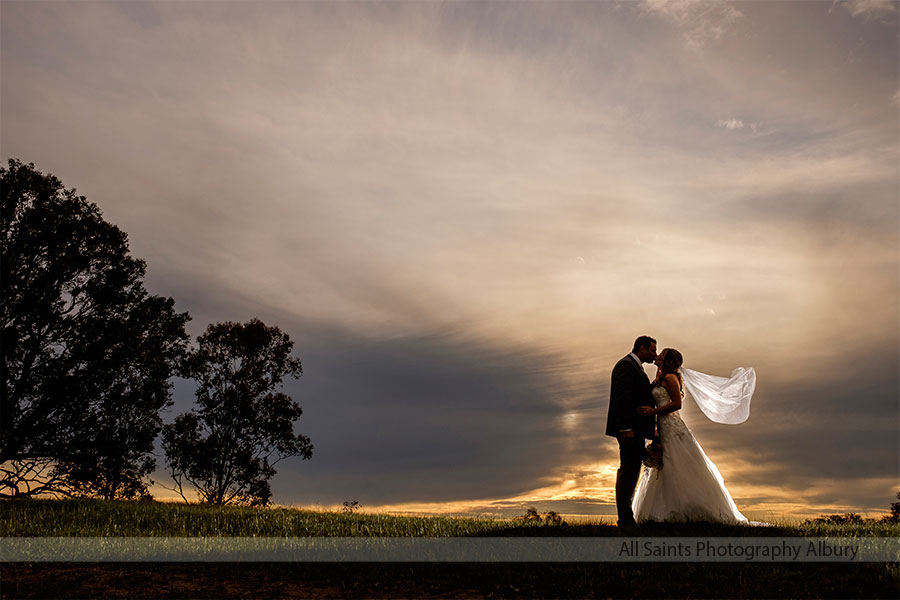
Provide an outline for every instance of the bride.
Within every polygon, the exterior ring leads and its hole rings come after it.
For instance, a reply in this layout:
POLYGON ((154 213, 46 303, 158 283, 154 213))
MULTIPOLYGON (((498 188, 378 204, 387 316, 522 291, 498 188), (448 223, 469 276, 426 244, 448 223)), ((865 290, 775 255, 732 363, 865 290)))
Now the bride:
POLYGON ((639 407, 638 412, 643 415, 658 415, 659 442, 662 448, 661 460, 644 469, 632 503, 636 521, 699 521, 732 524, 747 524, 748 520, 739 510, 724 484, 723 479, 715 465, 707 456, 679 415, 682 405, 685 383, 700 408, 711 420, 722 423, 738 423, 746 419, 749 413, 749 401, 755 386, 755 372, 751 369, 736 369, 730 379, 714 377, 682 368, 682 356, 676 349, 666 348, 656 358, 658 372, 651 391, 657 407, 639 407))

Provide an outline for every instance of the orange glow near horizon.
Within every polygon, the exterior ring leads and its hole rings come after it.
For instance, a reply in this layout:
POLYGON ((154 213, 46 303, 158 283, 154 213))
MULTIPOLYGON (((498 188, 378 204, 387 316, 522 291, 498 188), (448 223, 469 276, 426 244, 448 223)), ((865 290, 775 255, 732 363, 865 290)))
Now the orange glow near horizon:
MULTIPOLYGON (((441 502, 404 502, 375 505, 360 505, 359 512, 408 516, 443 516, 509 518, 523 515, 528 507, 539 506, 539 513, 554 510, 577 521, 615 523, 614 484, 617 464, 588 464, 569 471, 566 475, 572 477, 551 485, 507 498, 479 498, 441 502), (590 512, 566 511, 563 505, 572 500, 592 501, 590 512)), ((844 504, 810 504, 790 498, 790 494, 776 484, 770 486, 740 485, 741 468, 730 469, 727 463, 720 467, 721 472, 734 474, 730 477, 726 474, 726 482, 741 512, 751 520, 775 523, 800 521, 826 514, 860 513, 867 518, 879 518, 889 512, 890 499, 886 499, 884 507, 861 508, 844 504), (745 501, 741 499, 751 497, 757 500, 745 501)), ((281 504, 276 502, 272 506, 293 509, 333 512, 342 512, 342 504, 281 504)), ((154 486, 151 490, 156 500, 163 502, 184 502, 170 490, 154 486)), ((841 481, 823 481, 809 492, 827 493, 842 486, 841 481)), ((864 483, 876 490, 891 486, 895 481, 883 478, 875 478, 864 483)))

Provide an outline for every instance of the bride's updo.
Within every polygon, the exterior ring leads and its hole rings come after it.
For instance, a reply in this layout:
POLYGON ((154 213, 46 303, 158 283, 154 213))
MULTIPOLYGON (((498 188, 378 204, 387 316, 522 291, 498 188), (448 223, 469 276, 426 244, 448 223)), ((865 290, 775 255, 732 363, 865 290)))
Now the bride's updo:
POLYGON ((680 387, 683 389, 683 381, 680 369, 683 363, 683 358, 680 352, 672 348, 665 348, 659 354, 659 363, 660 371, 658 379, 660 383, 665 379, 666 375, 671 374, 675 374, 678 378, 680 387))

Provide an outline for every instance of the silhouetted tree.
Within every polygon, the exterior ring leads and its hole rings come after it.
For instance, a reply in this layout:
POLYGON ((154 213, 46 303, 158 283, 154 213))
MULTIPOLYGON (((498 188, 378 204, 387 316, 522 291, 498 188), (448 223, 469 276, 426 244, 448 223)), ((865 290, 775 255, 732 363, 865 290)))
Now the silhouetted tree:
POLYGON ((900 522, 900 491, 896 495, 898 502, 891 503, 890 508, 890 515, 885 516, 883 520, 891 522, 900 522))
POLYGON ((150 296, 143 286, 145 263, 129 255, 126 233, 104 220, 97 206, 63 186, 57 178, 13 159, 0 172, 2 190, 0 256, 2 398, 0 409, 0 495, 30 495, 46 492, 98 495, 108 498, 146 496, 145 476, 154 469, 153 442, 162 425, 160 410, 171 402, 169 380, 188 342, 184 327, 189 315, 175 312, 173 299, 150 296))
POLYGON ((293 432, 294 424, 302 414, 300 406, 284 393, 278 391, 285 376, 301 377, 302 369, 300 361, 290 356, 294 342, 276 327, 268 327, 256 318, 245 324, 230 322, 211 324, 199 338, 197 348, 189 353, 184 365, 184 375, 197 381, 197 408, 179 416, 162 430, 167 466, 183 499, 185 481, 194 486, 202 501, 215 504, 239 503, 266 505, 271 497, 269 481, 275 474, 274 464, 292 455, 310 459, 313 447, 308 437, 293 432))

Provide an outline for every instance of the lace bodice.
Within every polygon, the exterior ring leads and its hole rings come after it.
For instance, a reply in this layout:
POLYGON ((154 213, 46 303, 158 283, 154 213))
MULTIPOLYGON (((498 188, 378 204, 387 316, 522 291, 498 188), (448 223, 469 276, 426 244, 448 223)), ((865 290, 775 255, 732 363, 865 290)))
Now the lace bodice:
MULTIPOLYGON (((679 411, 674 411, 658 415, 658 420, 660 435, 664 437, 668 435, 682 435, 688 432, 688 428, 684 423, 680 416, 679 411)), ((659 386, 654 386, 652 390, 652 394, 657 407, 662 407, 671 403, 672 401, 667 390, 663 387, 659 386)))
POLYGON ((667 390, 663 387, 656 385, 652 388, 652 393, 657 407, 662 407, 672 402, 669 395, 667 390))

